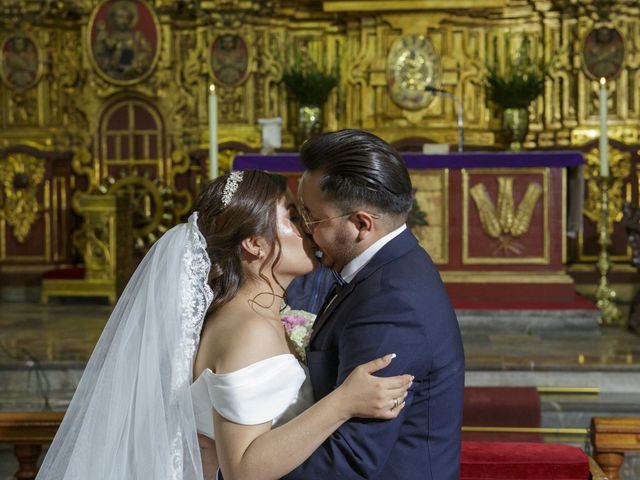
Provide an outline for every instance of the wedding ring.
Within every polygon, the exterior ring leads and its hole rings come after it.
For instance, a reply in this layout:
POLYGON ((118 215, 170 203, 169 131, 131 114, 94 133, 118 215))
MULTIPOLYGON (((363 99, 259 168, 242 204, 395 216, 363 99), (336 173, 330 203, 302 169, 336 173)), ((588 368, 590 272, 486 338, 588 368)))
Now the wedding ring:
POLYGON ((394 404, 392 408, 392 410, 396 408, 397 408, 399 403, 397 398, 394 398, 393 400, 394 404))

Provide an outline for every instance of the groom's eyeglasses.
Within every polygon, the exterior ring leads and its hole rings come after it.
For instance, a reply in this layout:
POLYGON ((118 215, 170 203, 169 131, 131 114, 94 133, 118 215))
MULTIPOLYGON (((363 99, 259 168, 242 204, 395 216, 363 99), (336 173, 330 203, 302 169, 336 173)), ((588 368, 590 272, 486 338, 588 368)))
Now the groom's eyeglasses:
POLYGON ((346 213, 339 215, 318 220, 312 220, 309 215, 307 210, 301 204, 300 212, 303 222, 303 228, 307 234, 313 234, 314 225, 331 220, 344 217, 349 216, 357 212, 354 211, 346 213))
MULTIPOLYGON (((331 220, 348 216, 352 215, 358 211, 353 211, 330 217, 325 218, 318 220, 313 220, 309 212, 305 206, 303 201, 301 197, 298 197, 298 207, 299 211, 302 221, 302 225, 304 230, 307 234, 312 235, 314 230, 314 225, 325 222, 331 220)), ((378 219, 381 216, 377 214, 369 214, 374 218, 378 219)))

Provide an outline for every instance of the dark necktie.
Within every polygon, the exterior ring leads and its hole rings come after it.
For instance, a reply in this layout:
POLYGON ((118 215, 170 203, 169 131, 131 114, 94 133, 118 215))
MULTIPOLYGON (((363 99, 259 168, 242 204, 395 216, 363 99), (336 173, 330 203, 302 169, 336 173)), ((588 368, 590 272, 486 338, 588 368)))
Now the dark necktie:
POLYGON ((318 317, 325 311, 338 295, 347 283, 338 272, 331 270, 331 273, 334 278, 334 285, 332 289, 327 296, 324 303, 322 307, 318 313, 318 317))
POLYGON ((336 289, 336 294, 340 292, 342 289, 347 283, 341 275, 337 272, 331 269, 331 273, 334 278, 335 283, 334 286, 335 291, 336 289))

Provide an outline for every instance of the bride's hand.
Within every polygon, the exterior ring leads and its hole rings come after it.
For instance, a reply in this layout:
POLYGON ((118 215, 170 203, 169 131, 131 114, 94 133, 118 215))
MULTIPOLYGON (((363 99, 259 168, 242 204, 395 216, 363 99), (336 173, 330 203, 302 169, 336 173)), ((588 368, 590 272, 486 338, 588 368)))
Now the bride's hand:
POLYGON ((391 377, 378 377, 371 374, 387 367, 396 355, 390 354, 361 365, 355 368, 338 389, 342 390, 345 412, 349 418, 353 417, 383 419, 392 419, 398 416, 403 407, 407 392, 414 378, 410 375, 402 375, 391 377))

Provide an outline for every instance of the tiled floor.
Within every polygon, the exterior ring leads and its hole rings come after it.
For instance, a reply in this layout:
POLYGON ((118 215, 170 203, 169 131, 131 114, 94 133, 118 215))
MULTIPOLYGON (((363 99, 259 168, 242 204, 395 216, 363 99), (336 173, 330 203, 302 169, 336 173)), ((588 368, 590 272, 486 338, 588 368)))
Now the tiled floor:
MULTIPOLYGON (((596 335, 558 331, 540 334, 483 333, 476 331, 463 333, 467 370, 537 370, 615 370, 640 371, 640 337, 622 329, 606 328, 596 335)), ((111 306, 86 304, 61 304, 45 306, 37 304, 0 303, 0 368, 9 364, 35 360, 45 363, 57 362, 84 363, 89 357, 111 311, 111 306)))

